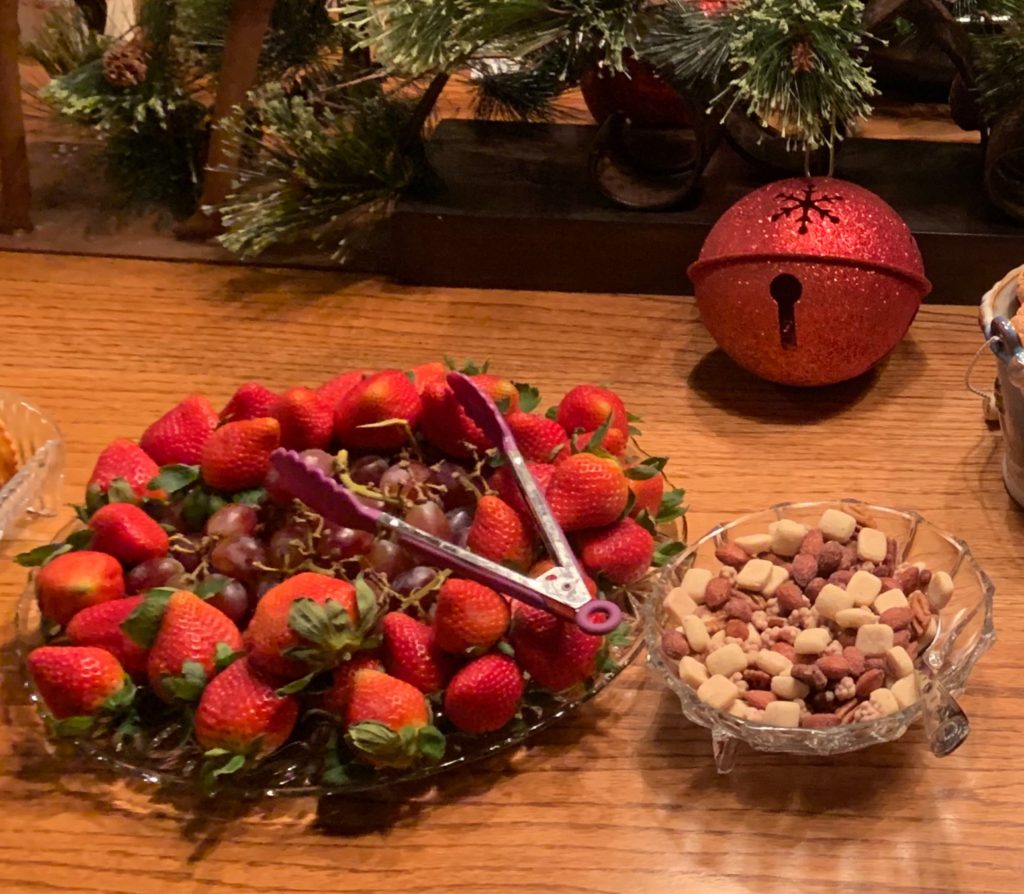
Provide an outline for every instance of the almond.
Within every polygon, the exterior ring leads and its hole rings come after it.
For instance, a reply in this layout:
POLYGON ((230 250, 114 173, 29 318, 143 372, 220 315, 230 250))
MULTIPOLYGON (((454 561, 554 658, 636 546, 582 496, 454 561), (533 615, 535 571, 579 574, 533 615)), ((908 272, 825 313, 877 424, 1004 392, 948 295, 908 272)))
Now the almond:
POLYGON ((920 571, 915 565, 910 565, 896 570, 892 576, 896 583, 896 587, 900 589, 908 596, 920 587, 920 571))
POLYGON ((708 583, 705 593, 705 604, 710 610, 715 611, 722 607, 730 598, 732 594, 732 585, 726 578, 718 577, 713 579, 708 583))
POLYGON ((745 551, 738 545, 734 543, 729 543, 721 546, 716 549, 715 554, 716 559, 724 565, 737 569, 742 568, 746 563, 749 557, 745 551))
POLYGON ((800 552, 808 554, 816 558, 821 552, 825 545, 824 536, 819 528, 812 528, 805 536, 801 544, 800 552))
POLYGON ((816 557, 810 553, 802 552, 793 559, 790 573, 793 580, 799 587, 806 587, 817 575, 818 563, 816 557))
POLYGON ((775 694, 769 691, 761 690, 747 690, 741 696, 746 703, 752 707, 762 710, 770 703, 777 700, 775 694))
MULTIPOLYGON (((727 616, 733 619, 737 619, 745 624, 751 621, 752 618, 753 608, 749 600, 742 596, 732 595, 724 605, 724 610, 727 616)), ((746 636, 745 632, 742 636, 746 636)))
POLYGON ((854 677, 858 677, 862 675, 866 668, 865 662, 866 656, 858 649, 851 644, 843 649, 843 656, 848 662, 850 669, 850 675, 854 677))
POLYGON ((766 690, 770 689, 771 683, 771 675, 764 671, 754 668, 748 668, 743 674, 743 679, 752 690, 766 690))
POLYGON ((817 668, 821 670, 828 679, 832 681, 838 681, 850 674, 850 665, 846 658, 841 655, 833 655, 821 656, 815 663, 817 668))
POLYGON ((725 630, 726 636, 738 639, 746 639, 749 632, 746 622, 733 618, 726 623, 725 630))
POLYGON ((774 595, 778 601, 780 614, 788 615, 792 612, 807 605, 807 600, 797 584, 791 581, 787 581, 779 586, 774 595))
POLYGON ((866 670, 856 682, 856 697, 862 699, 867 697, 875 690, 883 686, 885 678, 885 674, 884 670, 877 668, 866 670))
POLYGON ((808 729, 824 729, 839 726, 841 723, 841 718, 832 713, 819 713, 817 714, 807 714, 802 716, 800 722, 800 727, 808 729))
POLYGON ((662 636, 662 650, 667 658, 677 661, 690 653, 689 645, 684 635, 678 630, 671 629, 665 631, 662 636))
POLYGON ((895 631, 899 631, 909 627, 914 617, 913 609, 909 607, 894 607, 883 612, 879 618, 879 623, 887 624, 895 631))
POLYGON ((825 688, 827 684, 827 678, 823 670, 818 667, 814 664, 794 664, 790 671, 790 675, 809 686, 812 690, 821 690, 825 688))
POLYGON ((777 642, 771 646, 771 650, 781 654, 792 662, 796 662, 797 654, 795 649, 791 644, 784 642, 777 642))
POLYGON ((838 570, 844 553, 843 546, 837 541, 826 542, 818 556, 818 575, 822 577, 826 577, 838 570))

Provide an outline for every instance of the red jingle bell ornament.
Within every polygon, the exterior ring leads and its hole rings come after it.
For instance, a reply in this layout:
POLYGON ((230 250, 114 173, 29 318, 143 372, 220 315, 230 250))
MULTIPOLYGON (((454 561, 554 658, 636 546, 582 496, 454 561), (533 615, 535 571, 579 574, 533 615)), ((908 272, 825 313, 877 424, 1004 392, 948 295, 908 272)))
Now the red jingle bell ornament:
POLYGON ((871 191, 835 178, 805 177, 771 183, 745 196, 721 217, 707 237, 698 260, 689 269, 701 315, 715 341, 736 362, 758 376, 785 385, 815 386, 842 382, 866 372, 886 356, 905 335, 931 285, 925 277, 919 249, 907 225, 892 208, 871 191))

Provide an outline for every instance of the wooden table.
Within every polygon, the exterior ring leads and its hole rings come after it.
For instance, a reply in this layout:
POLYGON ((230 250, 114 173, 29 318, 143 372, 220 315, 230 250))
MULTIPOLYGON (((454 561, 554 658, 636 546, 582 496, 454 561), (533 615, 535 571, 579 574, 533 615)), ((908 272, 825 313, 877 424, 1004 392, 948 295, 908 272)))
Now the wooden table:
MULTIPOLYGON (((6 684, 0 742, 0 890, 7 892, 449 892, 653 892, 843 894, 860 891, 1013 894, 1024 888, 1024 789, 1021 626, 1024 523, 999 480, 999 436, 984 427, 978 401, 963 390, 963 371, 980 338, 972 310, 929 306, 884 369, 865 381, 818 392, 789 391, 753 380, 714 351, 690 301, 667 298, 414 290, 320 273, 0 253, 0 386, 14 388, 54 414, 68 444, 67 498, 78 496, 97 451, 115 435, 133 435, 186 392, 203 391, 220 403, 242 379, 260 378, 273 387, 318 382, 344 367, 405 366, 445 354, 492 360, 497 369, 538 386, 549 401, 578 381, 609 382, 643 418, 647 447, 672 457, 670 470, 689 490, 691 531, 782 499, 852 495, 914 509, 968 539, 997 584, 999 643, 982 661, 963 700, 975 730, 960 752, 942 761, 931 757, 917 728, 899 742, 828 761, 743 753, 732 776, 715 775, 707 733, 681 720, 677 703, 641 665, 628 670, 610 690, 511 760, 447 776, 435 791, 321 804, 305 801, 266 805, 224 816, 185 813, 167 803, 95 782, 48 758, 16 678, 11 619, 25 573, 8 562, 0 573, 0 621, 6 684)), ((29 531, 36 544, 55 526, 29 531)), ((29 544, 5 544, 7 556, 29 544)))

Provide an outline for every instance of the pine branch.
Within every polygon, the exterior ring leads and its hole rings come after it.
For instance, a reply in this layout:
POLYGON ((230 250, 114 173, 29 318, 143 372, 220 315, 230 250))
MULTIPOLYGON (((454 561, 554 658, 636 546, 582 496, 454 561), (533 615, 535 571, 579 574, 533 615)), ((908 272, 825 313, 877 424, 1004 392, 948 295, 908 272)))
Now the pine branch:
POLYGON ((978 98, 988 120, 992 122, 1014 108, 1024 106, 1024 0, 989 0, 979 12, 989 24, 984 31, 971 35, 976 51, 978 98))
POLYGON ((476 74, 475 84, 478 91, 476 110, 479 117, 519 121, 550 121, 554 116, 553 103, 579 80, 580 68, 576 63, 577 54, 565 42, 555 43, 525 59, 510 71, 494 70, 493 66, 477 63, 474 67, 476 74))
POLYGON ((35 39, 24 47, 25 54, 39 63, 51 78, 67 74, 101 57, 110 41, 90 28, 81 10, 75 4, 64 2, 54 7, 45 20, 35 39))

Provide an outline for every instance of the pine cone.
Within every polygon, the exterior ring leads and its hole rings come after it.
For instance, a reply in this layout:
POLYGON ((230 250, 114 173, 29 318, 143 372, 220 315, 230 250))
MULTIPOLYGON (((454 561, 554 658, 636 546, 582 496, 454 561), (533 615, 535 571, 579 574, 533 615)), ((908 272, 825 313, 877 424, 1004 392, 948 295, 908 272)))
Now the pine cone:
POLYGON ((791 53, 791 74, 811 72, 815 67, 815 61, 813 49, 807 41, 801 40, 792 46, 791 53))
POLYGON ((116 44, 107 49, 102 58, 102 62, 104 77, 112 86, 126 88, 139 85, 146 77, 148 65, 148 51, 143 41, 137 37, 131 40, 116 44))

